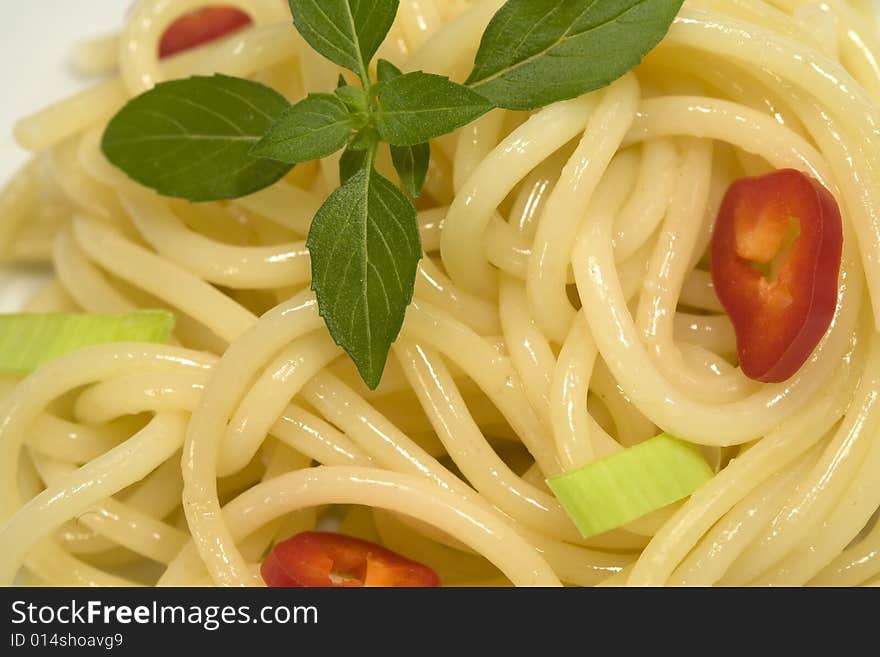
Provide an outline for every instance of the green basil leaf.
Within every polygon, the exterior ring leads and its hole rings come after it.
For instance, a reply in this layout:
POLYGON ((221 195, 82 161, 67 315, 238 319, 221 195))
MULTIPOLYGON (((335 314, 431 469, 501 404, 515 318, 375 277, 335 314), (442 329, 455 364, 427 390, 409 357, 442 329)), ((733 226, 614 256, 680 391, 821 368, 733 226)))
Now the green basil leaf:
POLYGON ((466 83, 500 107, 517 110, 531 110, 559 101, 573 98, 608 85, 636 66, 663 38, 682 5, 682 0, 509 0, 496 14, 484 33, 473 71, 466 83))
POLYGON ((349 108, 351 112, 366 114, 369 109, 369 99, 367 95, 363 90, 353 86, 348 85, 335 89, 335 95, 349 108))
MULTIPOLYGON (((431 153, 429 143, 423 143, 415 146, 391 146, 391 154, 394 165, 405 187, 414 198, 419 198, 427 176, 431 153)), ((402 71, 392 63, 380 58, 377 64, 377 76, 379 82, 386 82, 403 75, 402 71)))
POLYGON ((391 146, 391 153, 394 166, 405 187, 414 198, 418 198, 421 194, 427 176, 431 155, 430 146, 427 142, 414 146, 391 146))
POLYGON ((297 29, 312 48, 333 62, 358 74, 365 83, 369 81, 368 72, 369 64, 391 27, 398 11, 399 0, 288 0, 297 29))
POLYGON ((379 142, 379 136, 372 127, 365 127, 356 134, 349 144, 349 149, 360 151, 368 150, 372 151, 379 142))
POLYGON ((377 78, 379 82, 385 82, 400 76, 403 75, 403 71, 389 61, 380 58, 377 63, 377 78))
POLYGON ((347 86, 348 86, 348 84, 344 76, 340 73, 338 77, 337 85, 337 89, 347 86))
POLYGON ((335 341, 350 355, 366 384, 374 390, 379 384, 390 348, 400 332, 407 307, 412 299, 417 267, 422 255, 415 206, 396 186, 376 172, 369 156, 364 167, 331 195, 314 218, 307 244, 312 258, 313 288, 317 295, 320 311, 335 341))
POLYGON ((348 141, 356 128, 355 119, 350 113, 348 107, 337 96, 330 94, 310 94, 306 99, 288 108, 254 148, 251 154, 293 164, 296 164, 326 157, 341 149, 348 141))
POLYGON ((361 148, 355 148, 351 144, 345 151, 342 156, 339 163, 340 175, 340 181, 343 185, 366 166, 367 161, 373 156, 369 149, 361 148))
POLYGON ((102 149, 108 160, 136 181, 165 195, 195 201, 208 201, 237 198, 251 194, 276 182, 291 169, 289 165, 252 156, 250 150, 290 105, 284 97, 268 87, 253 81, 217 75, 212 77, 196 77, 162 83, 128 102, 110 122, 103 136, 102 149))
POLYGON ((414 146, 453 131, 493 109, 492 103, 474 91, 439 75, 416 72, 393 78, 376 86, 380 107, 376 115, 379 134, 385 141, 398 146, 414 146))

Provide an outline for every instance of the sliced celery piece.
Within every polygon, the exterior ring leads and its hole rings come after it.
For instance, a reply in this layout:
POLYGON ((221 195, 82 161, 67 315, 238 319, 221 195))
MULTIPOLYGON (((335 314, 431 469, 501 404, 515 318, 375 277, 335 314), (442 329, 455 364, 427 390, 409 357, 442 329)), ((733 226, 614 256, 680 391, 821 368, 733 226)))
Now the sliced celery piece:
POLYGON ((160 310, 148 310, 116 315, 59 313, 55 314, 20 314, 0 315, 0 374, 20 376, 29 373, 43 364, 70 352, 92 345, 117 342, 163 342, 167 340, 175 324, 175 318, 172 313, 160 310))
POLYGON ((548 484, 581 533, 586 538, 620 527, 645 515, 687 497, 713 476, 712 470, 694 446, 666 434, 662 434, 643 443, 580 468, 549 479, 548 484))

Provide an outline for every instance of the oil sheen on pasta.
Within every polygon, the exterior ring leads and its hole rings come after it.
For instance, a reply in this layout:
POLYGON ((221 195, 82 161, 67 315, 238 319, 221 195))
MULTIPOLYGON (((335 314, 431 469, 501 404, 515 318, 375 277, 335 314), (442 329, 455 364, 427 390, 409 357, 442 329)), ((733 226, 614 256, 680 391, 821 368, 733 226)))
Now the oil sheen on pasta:
MULTIPOLYGON (((0 248, 7 262, 51 261, 56 277, 27 307, 32 311, 124 312, 139 307, 171 307, 179 326, 169 346, 122 344, 89 348, 47 365, 22 382, 5 384, 0 433, 0 581, 60 585, 259 585, 259 563, 269 546, 335 513, 345 530, 433 567, 447 585, 865 584, 880 581, 880 531, 870 523, 880 499, 880 33, 866 2, 777 0, 688 0, 666 39, 638 68, 606 89, 529 114, 497 110, 457 133, 437 140, 419 216, 425 252, 413 302, 379 390, 369 392, 329 336, 316 309, 305 242, 311 216, 339 181, 335 158, 297 168, 274 187, 235 202, 194 205, 163 199, 135 186, 103 159, 98 145, 107 120, 129 99, 165 79, 215 72, 256 78, 296 101, 309 91, 333 90, 339 72, 300 41, 280 0, 225 0, 253 17, 254 26, 218 43, 159 61, 155 53, 165 25, 209 3, 198 0, 142 0, 120 33, 76 50, 81 69, 109 74, 81 93, 19 122, 15 137, 35 155, 0 197, 0 248), (788 167, 806 171, 834 192, 845 218, 844 251, 837 312, 831 328, 807 364, 785 384, 757 384, 732 365, 736 339, 712 289, 706 254, 720 199, 733 179, 788 167), (700 445, 718 474, 689 500, 593 539, 583 540, 544 483, 546 478, 646 440, 663 430, 700 445)), ((502 0, 402 0, 398 20, 379 55, 406 70, 423 69, 463 80, 469 72, 481 33, 502 0)), ((390 156, 382 151, 378 168, 391 178, 390 156)))

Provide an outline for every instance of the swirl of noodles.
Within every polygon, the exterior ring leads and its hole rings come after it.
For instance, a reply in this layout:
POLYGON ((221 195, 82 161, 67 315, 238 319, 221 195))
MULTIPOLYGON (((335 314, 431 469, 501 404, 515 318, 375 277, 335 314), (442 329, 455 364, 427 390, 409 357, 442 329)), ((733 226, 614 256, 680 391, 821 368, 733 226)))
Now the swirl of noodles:
MULTIPOLYGON (((880 525, 870 524, 880 502, 880 341, 880 37, 861 5, 843 0, 688 0, 663 42, 638 67, 606 88, 529 113, 495 110, 463 129, 433 141, 425 191, 416 204, 423 247, 413 301, 378 390, 369 390, 324 327, 311 286, 307 238, 312 217, 339 182, 338 155, 298 166, 274 186, 234 201, 198 204, 162 198, 134 184, 103 157, 100 140, 109 118, 133 96, 165 80, 216 72, 258 79, 293 101, 334 87, 341 71, 305 45, 280 0, 229 0, 254 23, 224 39, 159 60, 164 30, 180 17, 215 3, 199 0, 142 0, 119 34, 90 42, 76 52, 80 68, 107 76, 75 96, 19 121, 14 133, 35 157, 0 195, 0 254, 10 262, 50 261, 53 281, 27 304, 26 311, 114 313, 154 307, 172 309, 179 319, 169 345, 111 344, 72 353, 19 380, 0 381, 0 583, 106 586, 164 585, 260 585, 259 562, 275 542, 330 522, 435 568, 445 584, 464 585, 831 585, 880 583, 880 525), (734 179, 789 167, 808 172, 836 195, 845 222, 843 259, 833 324, 805 365, 786 383, 764 384, 748 379, 736 365, 736 336, 714 290, 707 254, 721 199, 734 179), (598 537, 583 539, 546 485, 546 479, 639 444, 664 430, 698 445, 716 475, 689 498, 598 537)), ((503 0, 401 0, 399 15, 378 55, 402 67, 466 79, 485 28, 503 0)), ((389 152, 382 148, 375 163, 382 175, 396 179, 389 152)))

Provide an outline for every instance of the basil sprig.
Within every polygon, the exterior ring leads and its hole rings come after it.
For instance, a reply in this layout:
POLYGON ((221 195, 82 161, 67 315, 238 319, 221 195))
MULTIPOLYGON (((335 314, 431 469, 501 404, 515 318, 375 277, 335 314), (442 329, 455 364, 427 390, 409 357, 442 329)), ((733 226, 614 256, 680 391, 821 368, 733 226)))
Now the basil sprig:
POLYGON ((334 340, 346 350, 371 389, 379 384, 390 347, 397 337, 413 294, 416 272, 422 253, 413 199, 421 194, 430 165, 430 140, 456 130, 496 107, 532 110, 606 86, 629 71, 664 37, 683 0, 509 0, 497 13, 483 35, 473 71, 465 86, 423 71, 404 73, 385 60, 377 61, 374 81, 370 65, 398 13, 399 0, 289 0, 294 23, 306 42, 324 57, 358 75, 359 86, 348 85, 341 75, 335 93, 315 93, 292 105, 271 88, 253 81, 218 75, 165 82, 129 102, 109 123, 101 145, 107 158, 134 180, 165 195, 199 202, 240 198, 275 183, 296 165, 344 151, 339 160, 341 187, 331 194, 314 218, 307 243, 312 258, 312 282, 321 313, 334 340), (374 169, 377 150, 381 142, 389 143, 393 164, 409 197, 374 169))

